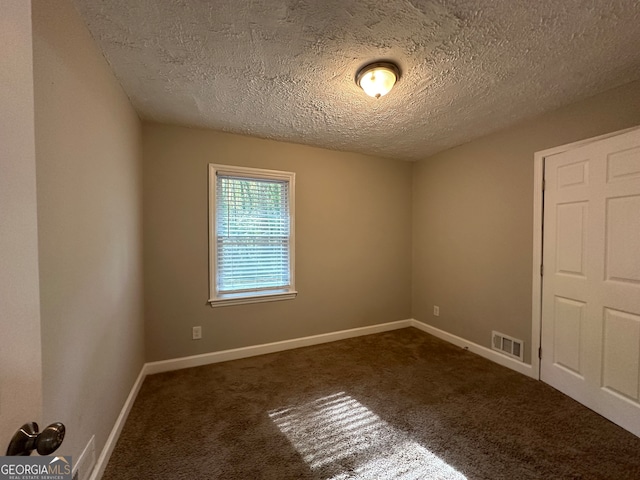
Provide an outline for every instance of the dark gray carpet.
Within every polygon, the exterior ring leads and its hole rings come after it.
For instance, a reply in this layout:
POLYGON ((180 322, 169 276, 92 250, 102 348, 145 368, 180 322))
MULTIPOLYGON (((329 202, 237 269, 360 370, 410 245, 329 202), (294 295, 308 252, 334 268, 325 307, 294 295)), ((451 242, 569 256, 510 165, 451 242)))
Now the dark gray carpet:
POLYGON ((106 470, 103 479, 333 479, 400 480, 421 479, 640 479, 640 439, 541 382, 535 381, 419 331, 411 328, 279 353, 150 376, 145 380, 106 470))

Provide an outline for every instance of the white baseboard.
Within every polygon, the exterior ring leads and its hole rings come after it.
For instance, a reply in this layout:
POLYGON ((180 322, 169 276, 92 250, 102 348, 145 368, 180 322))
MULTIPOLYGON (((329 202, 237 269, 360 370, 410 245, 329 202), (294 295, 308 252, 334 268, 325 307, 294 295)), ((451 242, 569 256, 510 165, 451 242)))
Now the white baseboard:
POLYGON ((401 320, 399 321, 317 335, 282 341, 198 355, 148 363, 145 366, 145 374, 152 374, 222 362, 277 352, 350 338, 404 328, 412 326, 412 320, 401 320))
POLYGON ((146 363, 142 368, 127 398, 103 448, 89 479, 90 480, 99 480, 102 476, 122 430, 144 380, 146 376, 145 368, 146 363))
POLYGON ((530 364, 527 364, 508 357, 490 349, 434 327, 419 321, 412 319, 410 323, 413 327, 460 347, 464 348, 489 360, 528 376, 537 380, 538 376, 530 364))

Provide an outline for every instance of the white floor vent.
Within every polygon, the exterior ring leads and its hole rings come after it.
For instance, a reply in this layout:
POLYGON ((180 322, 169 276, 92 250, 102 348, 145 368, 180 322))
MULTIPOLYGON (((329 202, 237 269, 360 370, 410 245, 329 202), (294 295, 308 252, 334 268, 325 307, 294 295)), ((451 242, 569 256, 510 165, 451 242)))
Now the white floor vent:
POLYGON ((96 463, 95 452, 95 436, 92 436, 84 450, 75 463, 73 471, 72 480, 88 480, 96 463))
POLYGON ((492 331, 492 349, 496 350, 508 356, 524 361, 524 354, 523 341, 519 340, 496 331, 492 331))

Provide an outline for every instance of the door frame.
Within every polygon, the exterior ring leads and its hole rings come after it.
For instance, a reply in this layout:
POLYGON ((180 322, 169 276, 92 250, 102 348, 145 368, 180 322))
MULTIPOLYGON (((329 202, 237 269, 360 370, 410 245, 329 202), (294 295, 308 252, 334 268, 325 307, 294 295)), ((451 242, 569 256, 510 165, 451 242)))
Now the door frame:
POLYGON ((574 142, 567 144, 535 152, 534 157, 533 239, 532 290, 532 332, 531 363, 534 376, 541 380, 541 364, 538 352, 541 347, 542 319, 542 293, 543 235, 544 213, 544 174, 545 158, 592 143, 640 129, 640 125, 625 129, 574 142))

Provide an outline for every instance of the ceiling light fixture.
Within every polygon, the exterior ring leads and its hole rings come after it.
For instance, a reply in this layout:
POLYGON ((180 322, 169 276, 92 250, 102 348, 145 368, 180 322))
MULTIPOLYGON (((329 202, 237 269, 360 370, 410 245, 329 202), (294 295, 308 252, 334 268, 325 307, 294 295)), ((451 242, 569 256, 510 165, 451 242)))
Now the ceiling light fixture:
POLYGON ((366 94, 372 97, 379 98, 387 94, 392 89, 396 82, 400 77, 400 70, 396 64, 389 62, 375 62, 361 68, 356 75, 356 83, 364 90, 366 94))

